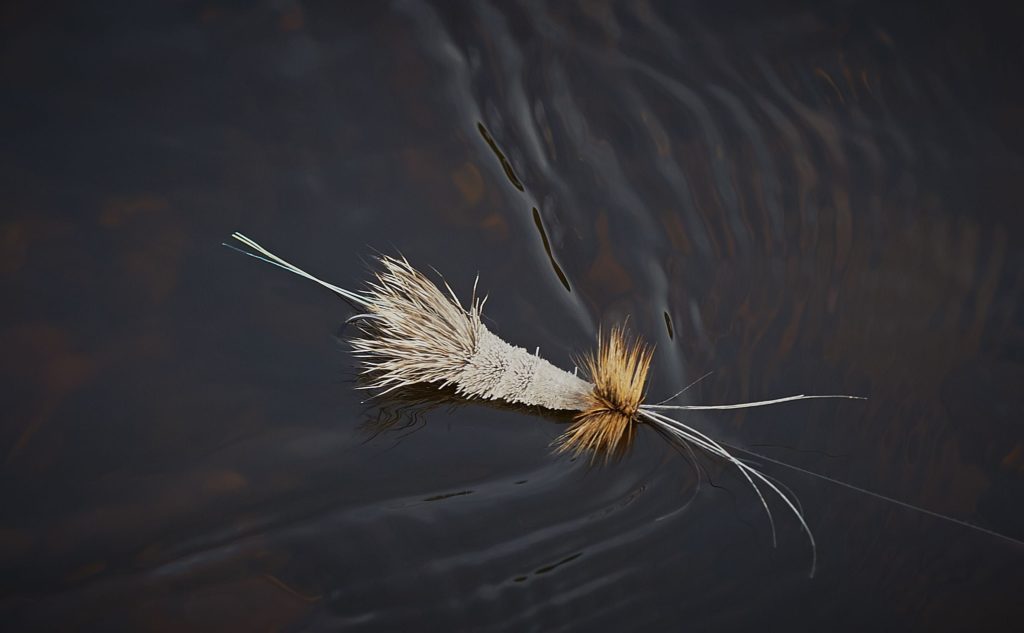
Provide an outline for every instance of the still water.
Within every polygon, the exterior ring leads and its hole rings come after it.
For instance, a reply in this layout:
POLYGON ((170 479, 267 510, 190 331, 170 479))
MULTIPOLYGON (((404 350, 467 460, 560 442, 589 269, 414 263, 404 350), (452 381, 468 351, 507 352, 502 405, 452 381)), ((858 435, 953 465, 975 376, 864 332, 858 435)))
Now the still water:
POLYGON ((769 464, 763 468, 798 495, 819 543, 819 574, 809 580, 810 549, 796 522, 779 509, 780 544, 773 550, 767 520, 743 479, 719 462, 701 459, 702 471, 647 428, 624 459, 601 469, 548 453, 566 420, 476 405, 431 407, 365 399, 343 340, 350 307, 329 292, 219 246, 238 229, 306 269, 344 287, 358 288, 375 252, 404 253, 416 266, 440 270, 464 298, 479 273, 491 330, 565 368, 593 344, 598 329, 623 320, 657 348, 648 394, 657 401, 711 371, 685 398, 698 405, 837 391, 871 397, 869 401, 810 401, 748 411, 690 414, 686 422, 725 441, 1024 540, 1024 248, 1024 86, 1017 16, 972 5, 809 2, 396 1, 359 3, 281 2, 11 3, 3 9, 0 265, 2 359, 0 617, 13 630, 557 631, 562 630, 1005 630, 1024 616, 1024 548, 769 464))

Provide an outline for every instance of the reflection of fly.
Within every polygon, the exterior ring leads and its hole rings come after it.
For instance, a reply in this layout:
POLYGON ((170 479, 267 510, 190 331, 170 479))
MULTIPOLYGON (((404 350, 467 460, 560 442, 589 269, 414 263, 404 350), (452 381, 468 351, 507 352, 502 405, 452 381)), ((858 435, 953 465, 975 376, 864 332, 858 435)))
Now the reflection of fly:
MULTIPOLYGON (((554 441, 555 451, 590 455, 592 460, 620 455, 629 447, 639 424, 646 423, 691 450, 695 446, 734 465, 754 490, 770 521, 773 545, 776 539, 774 520, 762 486, 776 495, 797 518, 812 547, 811 576, 816 566, 816 542, 797 502, 757 469, 732 455, 724 445, 663 411, 739 409, 813 398, 864 399, 845 395, 799 395, 764 401, 727 405, 687 406, 663 404, 679 396, 683 391, 658 404, 644 404, 645 386, 653 350, 641 341, 629 337, 623 328, 613 328, 609 335, 599 335, 597 352, 581 358, 586 379, 560 369, 522 348, 511 345, 490 332, 482 322, 481 314, 486 298, 477 298, 475 283, 468 307, 464 307, 444 280, 446 293, 402 258, 380 257, 380 269, 362 294, 324 282, 276 256, 238 232, 231 236, 254 251, 236 250, 316 282, 355 304, 360 312, 349 320, 357 323, 361 334, 351 342, 355 355, 362 362, 363 387, 382 394, 429 385, 462 398, 572 412, 574 423, 554 441)), ((1018 543, 1015 539, 848 484, 758 454, 759 458, 895 503, 1018 543)), ((729 447, 756 456, 745 448, 729 447)))

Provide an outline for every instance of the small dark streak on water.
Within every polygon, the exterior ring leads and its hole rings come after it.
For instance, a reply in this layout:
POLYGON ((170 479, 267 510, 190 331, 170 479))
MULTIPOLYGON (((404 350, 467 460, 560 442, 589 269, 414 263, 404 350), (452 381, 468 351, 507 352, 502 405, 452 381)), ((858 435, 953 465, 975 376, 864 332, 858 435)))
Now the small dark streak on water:
POLYGON ((532 210, 535 224, 542 240, 545 251, 557 276, 567 291, 572 292, 570 285, 566 276, 559 265, 556 261, 553 255, 548 238, 544 229, 542 220, 538 210, 535 206, 532 210))
POLYGON ((524 192, 525 188, 515 172, 511 164, 492 137, 486 128, 482 123, 478 122, 477 128, 479 132, 494 153, 498 159, 505 173, 512 185, 516 187, 519 191, 524 192))
POLYGON ((534 573, 536 575, 540 575, 548 573, 563 565, 564 565, 582 556, 583 552, 578 552, 556 563, 537 569, 534 573))
POLYGON ((674 330, 671 318, 668 312, 666 310, 663 314, 667 330, 668 335, 670 340, 674 340, 674 330))
POLYGON ((472 494, 475 492, 472 490, 466 490, 457 492, 436 495, 422 499, 425 501, 437 501, 454 497, 472 494))

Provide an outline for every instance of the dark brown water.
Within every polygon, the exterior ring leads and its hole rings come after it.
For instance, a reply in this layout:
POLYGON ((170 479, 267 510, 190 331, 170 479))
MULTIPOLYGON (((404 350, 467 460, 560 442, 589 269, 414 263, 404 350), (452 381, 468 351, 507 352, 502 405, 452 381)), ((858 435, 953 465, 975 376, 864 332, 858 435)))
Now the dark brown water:
POLYGON ((351 310, 327 291, 219 246, 239 229, 316 274, 348 288, 359 287, 375 248, 441 270, 464 297, 478 272, 493 330, 565 367, 592 345, 598 328, 625 319, 657 348, 650 395, 657 400, 713 369, 687 396, 691 403, 719 403, 803 393, 856 393, 869 402, 813 401, 751 411, 687 415, 692 426, 763 453, 1024 540, 1024 249, 1024 87, 1018 14, 974 4, 678 2, 449 2, 405 0, 391 3, 272 2, 6 4, 2 11, 2 114, 0 260, 2 362, 0 616, 9 630, 923 630, 1007 630, 1024 617, 1024 548, 767 464, 764 469, 796 492, 819 541, 819 573, 808 580, 809 548, 795 521, 780 511, 780 547, 771 549, 767 521, 743 479, 719 463, 704 461, 709 480, 649 429, 624 460, 600 470, 549 455, 548 444, 564 427, 558 420, 473 405, 426 410, 360 401, 352 359, 335 337, 351 310), (373 435, 366 427, 395 414, 405 429, 373 435))

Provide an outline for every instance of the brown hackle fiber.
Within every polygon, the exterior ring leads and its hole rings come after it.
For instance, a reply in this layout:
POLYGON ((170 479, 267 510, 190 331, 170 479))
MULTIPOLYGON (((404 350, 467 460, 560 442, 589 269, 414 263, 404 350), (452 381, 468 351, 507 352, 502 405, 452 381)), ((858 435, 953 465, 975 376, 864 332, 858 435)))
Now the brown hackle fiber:
POLYGON ((588 452, 593 460, 602 455, 606 461, 612 457, 622 455, 632 442, 639 421, 637 413, 644 399, 646 382, 654 350, 640 339, 629 339, 624 327, 614 327, 608 336, 599 334, 597 352, 584 355, 581 364, 593 387, 587 398, 587 408, 576 415, 573 424, 554 441, 556 452, 568 452, 577 457, 588 452))

